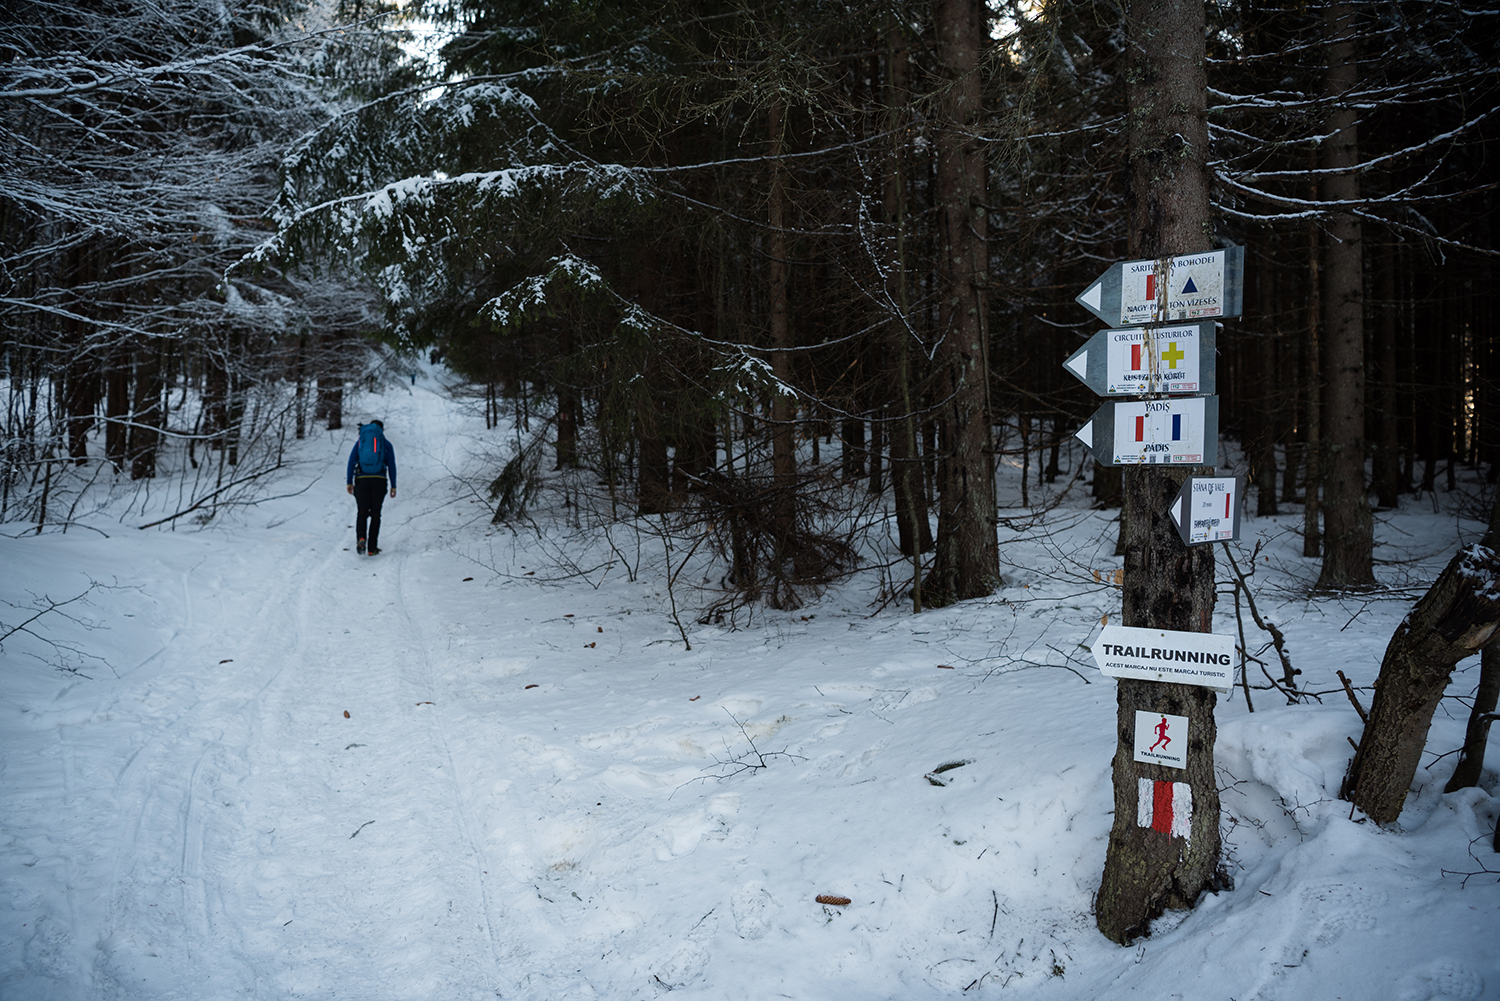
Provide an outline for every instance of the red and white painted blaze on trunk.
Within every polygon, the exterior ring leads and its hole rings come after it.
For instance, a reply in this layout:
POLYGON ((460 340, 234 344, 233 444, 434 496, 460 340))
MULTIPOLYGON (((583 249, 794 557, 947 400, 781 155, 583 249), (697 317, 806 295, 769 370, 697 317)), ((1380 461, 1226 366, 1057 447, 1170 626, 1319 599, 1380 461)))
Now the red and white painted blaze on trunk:
POLYGON ((1175 837, 1189 838, 1192 813, 1192 793, 1189 783, 1158 781, 1142 778, 1138 782, 1138 825, 1175 837))

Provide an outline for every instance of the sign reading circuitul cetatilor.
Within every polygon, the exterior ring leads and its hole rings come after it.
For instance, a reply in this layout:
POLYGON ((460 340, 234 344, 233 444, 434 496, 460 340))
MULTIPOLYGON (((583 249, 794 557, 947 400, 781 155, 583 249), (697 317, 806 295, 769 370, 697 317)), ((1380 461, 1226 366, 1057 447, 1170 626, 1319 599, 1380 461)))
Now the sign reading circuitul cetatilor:
POLYGON ((1090 649, 1102 673, 1112 677, 1197 685, 1223 690, 1231 688, 1236 664, 1236 650, 1234 637, 1215 634, 1107 625, 1090 649))
POLYGON ((1211 322, 1160 327, 1143 327, 1105 330, 1094 334, 1087 343, 1064 362, 1064 367, 1098 394, 1107 396, 1152 394, 1213 394, 1216 389, 1215 368, 1216 326, 1211 322))

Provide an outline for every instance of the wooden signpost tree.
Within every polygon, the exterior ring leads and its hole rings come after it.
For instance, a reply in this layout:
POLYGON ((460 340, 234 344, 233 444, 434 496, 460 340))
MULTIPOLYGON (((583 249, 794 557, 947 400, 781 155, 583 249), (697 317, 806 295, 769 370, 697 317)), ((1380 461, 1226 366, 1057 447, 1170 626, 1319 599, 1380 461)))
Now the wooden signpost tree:
MULTIPOLYGON (((1206 686, 1123 679, 1118 682, 1118 744, 1113 764, 1115 811, 1102 883, 1096 901, 1096 922, 1104 935, 1122 944, 1144 932, 1149 921, 1168 907, 1187 907, 1216 881, 1220 854, 1219 803, 1213 763, 1215 690, 1206 686), (1185 769, 1134 760, 1136 712, 1187 718, 1188 740, 1185 769), (1171 824, 1162 822, 1163 810, 1173 815, 1171 824)), ((1131 257, 1148 259, 1207 252, 1211 247, 1203 0, 1164 0, 1155 4, 1127 3, 1130 43, 1128 204, 1131 257)), ((1135 465, 1124 474, 1124 625, 1209 633, 1215 598, 1212 546, 1186 546, 1167 513, 1192 466, 1135 465)), ((1171 289, 1159 281, 1163 305, 1171 289)))

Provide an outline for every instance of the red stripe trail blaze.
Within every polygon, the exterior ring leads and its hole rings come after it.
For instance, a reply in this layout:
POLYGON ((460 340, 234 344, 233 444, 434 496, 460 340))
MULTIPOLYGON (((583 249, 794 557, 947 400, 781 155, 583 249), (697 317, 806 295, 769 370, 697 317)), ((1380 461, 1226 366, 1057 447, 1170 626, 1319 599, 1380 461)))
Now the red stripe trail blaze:
POLYGON ((1186 783, 1138 778, 1138 825, 1168 836, 1185 838, 1190 837, 1193 807, 1191 787, 1186 783))
POLYGON ((1152 829, 1161 833, 1170 835, 1172 831, 1173 808, 1171 783, 1158 781, 1153 783, 1153 798, 1152 829))

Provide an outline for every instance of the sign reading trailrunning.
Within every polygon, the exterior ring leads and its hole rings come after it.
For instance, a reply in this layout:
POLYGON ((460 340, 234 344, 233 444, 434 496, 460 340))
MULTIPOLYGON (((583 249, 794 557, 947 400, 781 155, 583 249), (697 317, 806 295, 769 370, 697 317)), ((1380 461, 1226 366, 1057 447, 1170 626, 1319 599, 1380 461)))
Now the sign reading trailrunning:
POLYGON ((1090 649, 1102 673, 1112 677, 1197 685, 1223 690, 1232 687, 1236 658, 1234 637, 1214 634, 1107 625, 1090 649))

